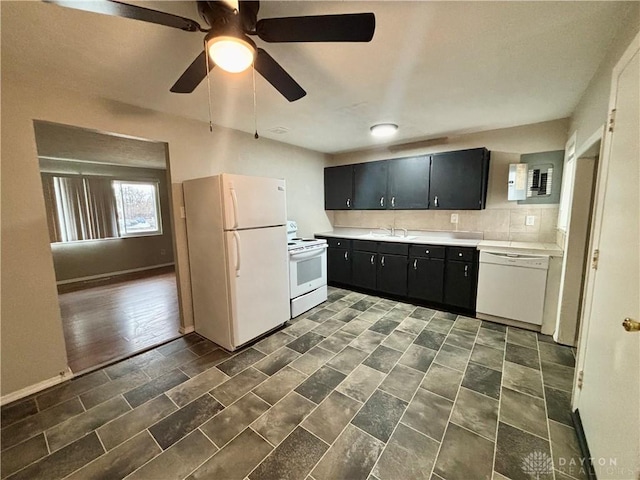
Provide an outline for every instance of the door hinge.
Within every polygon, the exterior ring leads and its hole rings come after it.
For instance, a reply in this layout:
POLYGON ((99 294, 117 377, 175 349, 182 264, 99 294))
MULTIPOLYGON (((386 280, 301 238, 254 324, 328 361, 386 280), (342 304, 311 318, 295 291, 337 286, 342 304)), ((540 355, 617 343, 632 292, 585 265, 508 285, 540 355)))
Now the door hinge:
POLYGON ((583 388, 584 378, 584 372, 585 371, 581 370, 578 372, 577 381, 577 386, 580 390, 581 389, 583 388))
POLYGON ((597 270, 598 266, 599 256, 599 249, 595 249, 593 252, 591 268, 597 270))
POLYGON ((615 121, 616 109, 612 109, 609 116, 608 129, 609 132, 613 132, 614 131, 615 121))

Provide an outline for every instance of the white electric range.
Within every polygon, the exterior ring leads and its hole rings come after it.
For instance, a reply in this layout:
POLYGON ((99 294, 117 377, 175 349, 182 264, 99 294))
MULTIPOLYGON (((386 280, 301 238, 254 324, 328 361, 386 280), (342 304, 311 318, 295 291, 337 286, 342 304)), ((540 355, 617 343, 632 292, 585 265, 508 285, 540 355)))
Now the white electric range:
POLYGON ((297 237, 297 225, 295 221, 287 221, 287 228, 289 263, 289 274, 291 317, 294 318, 317 305, 327 300, 327 242, 323 239, 301 238, 297 237))

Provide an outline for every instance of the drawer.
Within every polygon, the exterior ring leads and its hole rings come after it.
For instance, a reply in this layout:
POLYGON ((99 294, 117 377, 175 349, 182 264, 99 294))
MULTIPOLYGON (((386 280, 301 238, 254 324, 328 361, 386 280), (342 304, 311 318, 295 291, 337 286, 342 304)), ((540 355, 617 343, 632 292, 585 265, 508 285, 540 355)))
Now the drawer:
POLYGON ((378 247, 378 252, 385 254, 408 255, 409 245, 404 243, 379 242, 378 247))
POLYGON ((422 245, 411 245, 409 251, 410 256, 415 257, 433 258, 444 259, 445 257, 445 250, 446 250, 444 246, 422 245))
POLYGON ((327 237, 327 239, 328 247, 333 248, 343 248, 350 249, 351 247, 351 242, 353 242, 349 239, 339 238, 335 238, 327 237))
POLYGON ((447 247, 447 260, 457 260, 461 261, 472 262, 476 260, 476 254, 477 250, 473 248, 465 247, 447 247))
POLYGON ((378 242, 374 241, 366 240, 352 240, 352 247, 354 251, 359 251, 370 252, 374 253, 378 251, 378 242))

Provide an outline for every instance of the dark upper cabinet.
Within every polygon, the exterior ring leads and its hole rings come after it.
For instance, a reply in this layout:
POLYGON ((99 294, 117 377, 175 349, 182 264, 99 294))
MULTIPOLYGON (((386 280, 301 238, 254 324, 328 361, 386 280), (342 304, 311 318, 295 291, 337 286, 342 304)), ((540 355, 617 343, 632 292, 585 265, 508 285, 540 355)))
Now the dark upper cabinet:
POLYGON ((344 210, 353 208, 353 165, 344 165, 346 166, 328 167, 324 169, 325 206, 325 210, 344 210))
POLYGON ((431 159, 429 200, 430 198, 429 209, 466 210, 483 209, 485 206, 487 190, 489 163, 489 152, 484 148, 434 154, 431 159))
POLYGON ((369 162, 353 165, 354 191, 354 208, 362 210, 373 210, 386 209, 388 204, 387 189, 388 161, 377 161, 375 162, 369 162))
POLYGON ((359 209, 364 210, 403 209, 435 209, 476 210, 485 208, 487 192, 490 152, 484 148, 472 149, 388 160, 325 168, 325 210, 359 209))
POLYGON ((429 196, 430 156, 418 156, 416 157, 401 158, 388 161, 388 208, 393 209, 424 209, 428 208, 429 196))

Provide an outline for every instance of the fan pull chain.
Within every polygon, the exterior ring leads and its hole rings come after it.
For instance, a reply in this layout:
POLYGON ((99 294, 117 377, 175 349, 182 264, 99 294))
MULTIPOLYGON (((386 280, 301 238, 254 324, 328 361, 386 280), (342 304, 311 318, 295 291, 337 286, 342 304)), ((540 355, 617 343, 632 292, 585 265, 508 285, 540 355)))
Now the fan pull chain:
POLYGON ((210 82, 210 66, 209 61, 210 63, 209 53, 208 55, 206 40, 204 46, 206 62, 206 67, 207 71, 206 74, 207 82, 208 100, 208 104, 209 124, 210 132, 213 132, 212 113, 211 95, 210 82))
POLYGON ((257 130, 257 111, 256 92, 255 69, 255 60, 253 65, 252 63, 253 90, 253 96, 254 118, 254 128, 255 132, 254 137, 255 139, 259 139, 259 136, 257 130))

